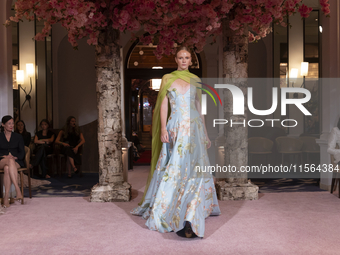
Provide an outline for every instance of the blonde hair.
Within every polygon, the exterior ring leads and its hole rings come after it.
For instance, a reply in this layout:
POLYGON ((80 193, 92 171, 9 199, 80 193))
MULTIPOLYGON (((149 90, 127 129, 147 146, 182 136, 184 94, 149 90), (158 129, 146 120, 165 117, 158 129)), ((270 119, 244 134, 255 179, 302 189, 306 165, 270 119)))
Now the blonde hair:
POLYGON ((177 59, 177 55, 179 51, 184 50, 190 53, 191 57, 192 56, 192 52, 191 51, 188 47, 184 46, 180 46, 178 47, 177 47, 176 51, 175 56, 177 59))

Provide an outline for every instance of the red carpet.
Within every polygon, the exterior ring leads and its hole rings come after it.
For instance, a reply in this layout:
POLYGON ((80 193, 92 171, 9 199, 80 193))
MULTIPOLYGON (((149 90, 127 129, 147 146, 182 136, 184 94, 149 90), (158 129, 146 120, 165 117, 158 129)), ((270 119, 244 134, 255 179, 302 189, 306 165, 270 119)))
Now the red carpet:
POLYGON ((151 159, 151 150, 145 150, 144 152, 140 153, 140 158, 136 161, 134 161, 134 164, 137 165, 150 165, 151 159))

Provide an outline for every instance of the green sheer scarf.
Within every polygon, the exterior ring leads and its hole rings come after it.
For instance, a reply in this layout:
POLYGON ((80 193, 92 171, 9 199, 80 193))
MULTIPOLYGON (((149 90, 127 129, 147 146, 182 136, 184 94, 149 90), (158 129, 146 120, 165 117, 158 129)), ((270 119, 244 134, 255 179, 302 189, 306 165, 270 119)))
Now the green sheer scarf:
MULTIPOLYGON (((201 81, 196 75, 191 73, 187 70, 177 70, 169 74, 163 75, 160 89, 158 94, 153 116, 152 125, 152 151, 151 166, 146 185, 144 193, 142 200, 139 204, 140 205, 144 202, 145 196, 149 187, 160 153, 162 147, 162 143, 160 138, 161 132, 160 134, 161 129, 160 112, 161 105, 165 96, 166 96, 168 90, 171 86, 174 81, 178 79, 181 79, 198 87, 203 86, 199 82, 201 81)), ((201 101, 201 89, 196 90, 200 103, 201 101)), ((168 109, 167 120, 169 117, 171 112, 170 101, 168 105, 168 109)))

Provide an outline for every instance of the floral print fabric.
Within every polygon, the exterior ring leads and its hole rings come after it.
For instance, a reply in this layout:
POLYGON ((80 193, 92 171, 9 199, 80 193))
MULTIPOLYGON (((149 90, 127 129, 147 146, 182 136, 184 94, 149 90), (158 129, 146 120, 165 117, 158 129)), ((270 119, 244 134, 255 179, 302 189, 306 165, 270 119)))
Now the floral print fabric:
POLYGON ((190 85, 188 91, 182 94, 175 88, 169 88, 167 94, 170 101, 171 113, 168 120, 167 129, 169 136, 169 143, 163 143, 154 174, 142 205, 132 210, 131 214, 140 215, 147 220, 146 225, 152 230, 156 230, 163 233, 165 232, 178 231, 184 228, 186 220, 190 222, 193 232, 200 237, 204 237, 205 223, 205 218, 211 215, 219 215, 220 213, 212 174, 196 170, 210 165, 206 147, 206 137, 204 131, 204 125, 195 105, 196 89, 195 85, 190 85))

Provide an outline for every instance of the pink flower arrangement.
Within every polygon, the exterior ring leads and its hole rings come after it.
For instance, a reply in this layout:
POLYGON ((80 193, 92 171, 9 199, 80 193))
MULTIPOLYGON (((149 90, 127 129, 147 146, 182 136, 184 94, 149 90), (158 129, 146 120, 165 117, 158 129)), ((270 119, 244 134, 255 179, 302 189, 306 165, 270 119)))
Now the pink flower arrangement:
POLYGON ((330 6, 328 2, 330 1, 328 0, 320 0, 320 4, 322 7, 322 9, 321 9, 324 14, 327 15, 331 12, 330 11, 329 6, 330 6))
POLYGON ((298 10, 301 16, 305 18, 306 17, 308 17, 310 12, 311 12, 313 8, 307 6, 303 4, 299 7, 299 9, 298 10))
MULTIPOLYGON (((229 15, 230 20, 229 26, 239 34, 243 34, 245 28, 249 27, 249 41, 253 41, 258 40, 264 37, 272 31, 271 24, 273 23, 285 26, 284 18, 298 12, 303 17, 308 17, 312 9, 303 4, 301 0, 248 0, 242 1, 220 0, 207 1, 199 0, 181 0, 173 1, 166 5, 164 0, 154 0, 155 9, 147 12, 148 18, 144 17, 145 13, 139 12, 136 13, 136 19, 144 26, 144 30, 149 33, 146 39, 142 39, 142 41, 152 42, 158 46, 154 52, 159 59, 164 54, 169 55, 175 53, 174 44, 185 45, 196 48, 197 52, 201 51, 206 43, 206 38, 210 36, 218 36, 221 32, 221 21, 229 15)), ((329 8, 328 0, 319 0, 325 14, 328 14, 329 8)), ((145 0, 138 0, 134 2, 137 11, 139 6, 143 6, 151 1, 145 0)))
MULTIPOLYGON (((40 41, 48 35, 52 25, 59 22, 68 32, 69 41, 73 46, 77 46, 77 40, 89 36, 87 42, 92 45, 97 45, 99 33, 110 26, 121 31, 137 31, 142 27, 149 35, 141 36, 140 40, 145 44, 154 43, 157 47, 154 52, 159 59, 165 54, 167 55, 174 54, 175 50, 174 45, 184 45, 195 48, 197 52, 201 51, 206 43, 206 39, 211 36, 215 37, 221 33, 222 19, 229 17, 229 26, 239 34, 243 35, 245 27, 249 29, 248 37, 250 41, 259 40, 271 32, 271 24, 273 23, 285 26, 284 18, 298 12, 305 19, 313 9, 302 4, 302 0, 185 0, 168 1, 164 0, 108 0, 104 1, 100 0, 17 0, 15 4, 16 15, 10 18, 11 21, 18 22, 25 18, 32 21, 35 15, 38 20, 45 20, 45 26, 34 38, 40 41)), ((320 0, 320 4, 325 15, 330 15, 329 0, 320 0)))

